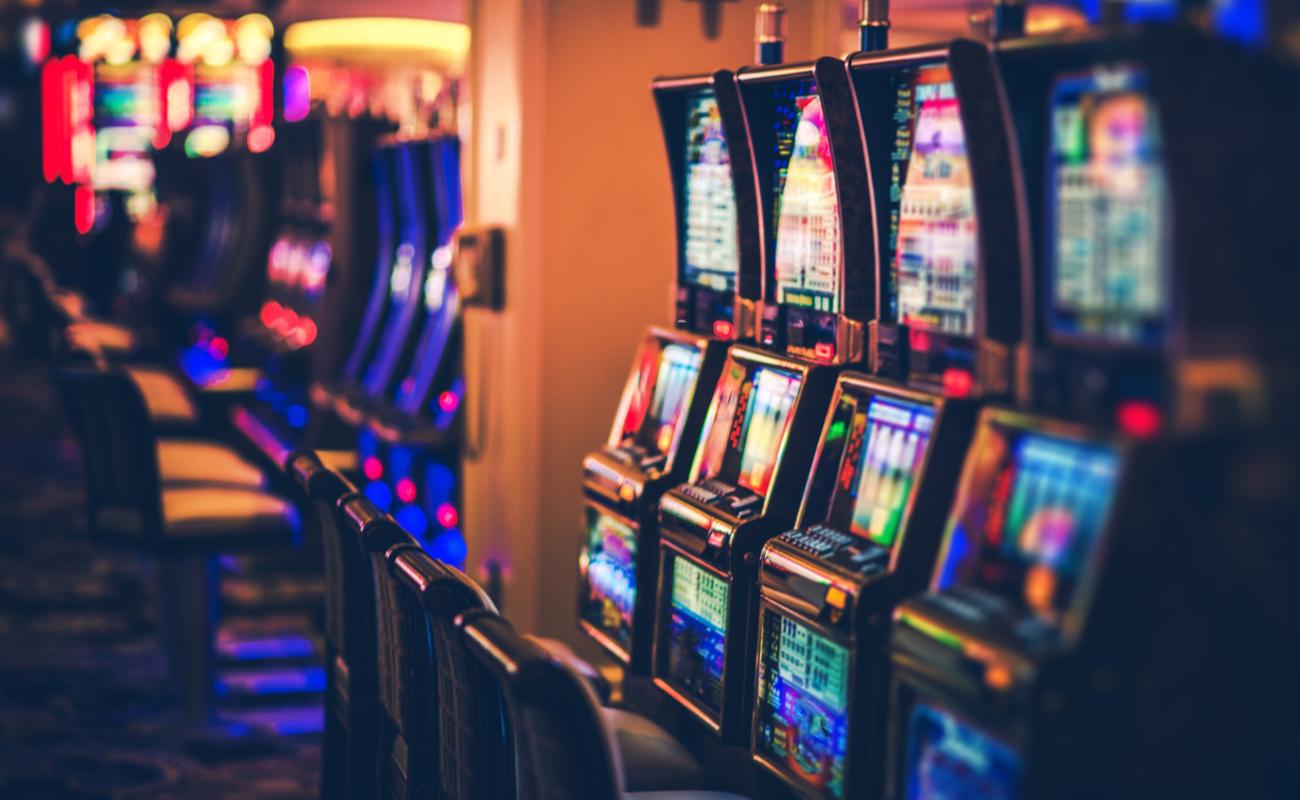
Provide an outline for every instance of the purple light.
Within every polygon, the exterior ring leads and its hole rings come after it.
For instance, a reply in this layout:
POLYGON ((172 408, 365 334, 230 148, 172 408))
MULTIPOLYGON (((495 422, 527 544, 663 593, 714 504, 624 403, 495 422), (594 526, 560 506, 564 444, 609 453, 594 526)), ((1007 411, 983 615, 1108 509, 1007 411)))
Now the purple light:
POLYGON ((294 122, 304 119, 310 111, 310 79, 308 70, 301 65, 288 68, 283 76, 284 112, 285 121, 294 122))

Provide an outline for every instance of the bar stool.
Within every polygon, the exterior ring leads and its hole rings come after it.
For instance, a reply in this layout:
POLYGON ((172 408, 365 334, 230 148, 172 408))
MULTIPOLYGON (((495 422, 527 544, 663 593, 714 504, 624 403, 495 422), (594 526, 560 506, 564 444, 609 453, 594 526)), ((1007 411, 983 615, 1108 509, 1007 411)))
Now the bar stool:
POLYGON ((325 583, 325 662, 326 674, 325 723, 322 752, 321 797, 330 800, 359 800, 373 796, 377 770, 378 738, 378 715, 374 584, 369 553, 356 533, 340 521, 339 504, 357 491, 345 477, 325 466, 314 450, 289 455, 285 469, 305 494, 320 536, 325 583))
MULTIPOLYGON (((496 609, 484 590, 461 572, 437 561, 421 548, 395 547, 388 555, 391 573, 419 602, 420 611, 427 625, 438 689, 436 710, 439 727, 440 779, 444 796, 493 798, 502 796, 511 776, 504 774, 501 765, 511 763, 509 743, 502 733, 502 710, 491 679, 466 651, 456 624, 461 617, 482 612, 496 615, 496 609)), ((601 708, 604 725, 614 732, 623 782, 637 790, 676 789, 704 786, 707 779, 701 767, 686 749, 666 731, 645 717, 619 709, 601 708)), ((606 680, 559 642, 525 636, 530 644, 580 677, 597 700, 609 690, 606 680)), ((404 606, 401 613, 409 613, 409 606, 404 606)))
POLYGON ((521 800, 632 800, 742 800, 739 795, 702 790, 626 792, 619 750, 592 689, 575 671, 517 633, 505 619, 486 611, 463 615, 459 623, 465 648, 495 679, 497 692, 504 702, 515 751, 516 789, 513 796, 521 800))
POLYGON ((297 540, 299 528, 296 508, 285 499, 250 486, 218 482, 203 483, 192 481, 168 482, 160 469, 160 454, 149 413, 137 385, 117 367, 90 364, 59 367, 53 372, 83 453, 88 531, 92 539, 149 553, 158 559, 162 632, 173 675, 182 688, 186 717, 197 722, 209 718, 213 673, 213 636, 218 607, 216 554, 289 545, 297 540))

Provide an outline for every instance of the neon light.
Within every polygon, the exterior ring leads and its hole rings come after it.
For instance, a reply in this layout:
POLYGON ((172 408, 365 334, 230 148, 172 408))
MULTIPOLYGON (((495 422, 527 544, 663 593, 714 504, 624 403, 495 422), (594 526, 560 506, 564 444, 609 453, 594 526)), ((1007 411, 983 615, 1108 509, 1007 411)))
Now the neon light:
POLYGON ((396 484, 396 492, 398 499, 406 503, 410 503, 415 500, 417 493, 417 488, 415 483, 410 477, 402 477, 396 484))
POLYGON ((277 321, 281 312, 281 307, 279 303, 273 300, 269 300, 263 304, 260 314, 260 318, 264 325, 269 328, 274 326, 275 321, 277 321))
POLYGON ((734 331, 734 327, 730 321, 722 320, 716 320, 713 324, 713 332, 715 337, 722 339, 730 339, 734 331))
POLYGON ((458 395, 452 391, 448 390, 440 393, 438 400, 439 408, 446 413, 452 413, 457 409, 460 401, 458 395))
POLYGON ((970 372, 955 368, 948 368, 943 374, 942 380, 945 394, 950 397, 968 397, 973 389, 973 378, 970 372))
POLYGON ((931 339, 929 333, 923 330, 912 328, 909 332, 909 339, 910 349, 917 352, 928 352, 931 347, 931 339))
POLYGON ((33 17, 28 19, 23 25, 22 34, 22 40, 24 52, 29 62, 33 66, 44 63, 50 52, 50 33, 48 25, 41 19, 33 17))
POLYGON ((47 183, 54 183, 59 177, 59 155, 61 142, 64 107, 61 90, 63 81, 61 60, 56 59, 44 63, 41 72, 42 113, 42 156, 43 174, 47 183))
POLYGON ((408 505, 398 510, 395 515, 397 523, 415 537, 420 539, 428 530, 428 519, 424 512, 417 505, 408 505))
POLYGON ((440 526, 449 529, 455 527, 459 521, 459 513, 455 506, 450 503, 443 503, 435 510, 436 518, 440 526))
POLYGON ((438 560, 451 565, 459 567, 463 567, 467 554, 467 545, 462 532, 458 529, 452 529, 438 536, 429 547, 429 552, 431 556, 438 560))
POLYGON ((299 347, 305 347, 311 344, 316 340, 318 333, 318 327, 314 321, 308 317, 303 316, 295 333, 295 341, 299 347))
POLYGON ((363 467, 363 472, 368 480, 375 481, 383 477, 384 469, 382 461, 378 458, 374 456, 369 456, 364 460, 363 467))
POLYGON ((74 220, 77 232, 81 234, 89 234, 93 227, 95 219, 95 199, 93 190, 86 186, 77 186, 74 195, 74 220))
POLYGON ((284 47, 298 59, 313 53, 323 54, 343 50, 374 48, 388 52, 409 50, 413 59, 422 57, 440 60, 462 61, 468 52, 471 36, 469 27, 463 24, 440 21, 405 18, 364 17, 310 20, 292 24, 285 32, 284 47))
POLYGON ((309 416, 306 407, 300 404, 294 404, 289 407, 286 413, 287 419, 291 427, 298 429, 304 428, 309 420, 309 416))
POLYGON ((275 133, 273 128, 268 125, 260 125, 251 129, 248 134, 247 141, 247 146, 250 152, 255 153, 261 153, 269 150, 275 140, 275 133))
POLYGON ((310 74, 304 66, 295 65, 288 68, 283 77, 283 89, 284 119, 290 123, 304 119, 310 111, 310 74))
POLYGON ((229 351, 229 343, 224 337, 216 337, 211 340, 209 346, 210 350, 217 359, 222 360, 227 358, 229 351))
POLYGON ((1116 413, 1116 421, 1121 431, 1131 436, 1139 438, 1149 438, 1158 434, 1163 427, 1163 416, 1160 409, 1155 405, 1149 402, 1141 400, 1125 400, 1118 405, 1116 413))
POLYGON ((386 511, 392 506, 393 498, 391 488, 385 483, 381 481, 373 481, 365 487, 364 493, 369 500, 382 510, 386 511))
POLYGON ((819 342, 814 345, 814 352, 817 358, 828 361, 833 359, 835 355, 835 347, 832 343, 819 342))
MULTIPOLYGON (((258 103, 252 115, 251 123, 253 128, 263 127, 270 128, 274 118, 275 72, 275 64, 271 59, 265 59, 259 67, 259 92, 258 103)), ((266 145, 270 147, 270 141, 266 145)))

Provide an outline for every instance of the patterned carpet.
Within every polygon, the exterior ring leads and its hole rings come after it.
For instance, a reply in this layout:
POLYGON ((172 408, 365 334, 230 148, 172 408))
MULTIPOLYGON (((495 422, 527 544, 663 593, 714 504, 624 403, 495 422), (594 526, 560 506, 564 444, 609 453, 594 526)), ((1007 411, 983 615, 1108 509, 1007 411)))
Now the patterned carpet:
MULTIPOLYGON (((65 429, 43 365, 20 362, 0 346, 0 518, 0 797, 10 800, 70 800, 196 798, 315 798, 320 753, 316 734, 278 735, 271 726, 232 722, 204 727, 182 724, 155 633, 152 564, 135 555, 92 546, 84 536, 80 466, 76 445, 65 429)), ((320 717, 316 698, 308 690, 298 698, 297 719, 320 717)), ((244 719, 274 719, 276 710, 245 714, 244 719)))

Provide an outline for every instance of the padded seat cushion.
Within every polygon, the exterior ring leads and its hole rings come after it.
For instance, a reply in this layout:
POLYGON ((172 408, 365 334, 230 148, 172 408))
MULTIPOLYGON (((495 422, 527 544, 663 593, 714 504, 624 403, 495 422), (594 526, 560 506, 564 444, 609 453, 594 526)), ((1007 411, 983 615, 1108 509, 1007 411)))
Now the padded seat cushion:
POLYGON ((707 785, 709 781, 699 763, 680 742, 665 730, 647 718, 621 709, 603 708, 602 712, 607 726, 614 734, 621 758, 626 788, 633 792, 646 792, 692 788, 707 785))
POLYGON ((183 383, 164 369, 155 367, 135 366, 126 366, 126 370, 143 395, 151 418, 159 425, 193 425, 198 422, 199 411, 183 383))
POLYGON ((136 339, 134 332, 125 326, 107 322, 91 320, 80 320, 67 326, 66 335, 68 342, 75 348, 92 352, 108 352, 119 353, 128 352, 135 347, 136 339))
POLYGON ((162 492, 163 517, 167 537, 178 539, 233 536, 276 537, 295 534, 298 529, 297 511, 293 504, 275 495, 261 491, 236 487, 207 486, 164 488, 162 492))
POLYGON ((160 479, 164 485, 173 486, 188 484, 216 484, 257 489, 264 488, 267 479, 258 467, 247 461, 231 448, 218 443, 192 440, 160 439, 157 443, 157 448, 160 479))

